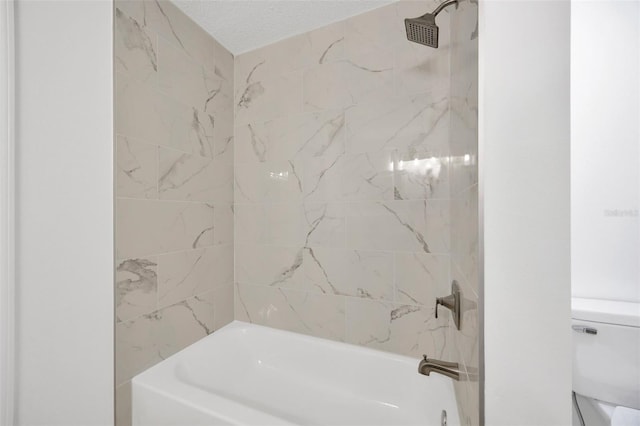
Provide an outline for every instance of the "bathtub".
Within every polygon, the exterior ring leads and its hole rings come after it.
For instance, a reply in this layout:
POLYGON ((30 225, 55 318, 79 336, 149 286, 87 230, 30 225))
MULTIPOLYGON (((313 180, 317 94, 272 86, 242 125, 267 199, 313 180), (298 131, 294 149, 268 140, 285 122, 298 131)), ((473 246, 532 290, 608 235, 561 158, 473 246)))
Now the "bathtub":
POLYGON ((132 382, 133 426, 198 425, 441 425, 442 411, 446 411, 448 425, 458 425, 459 421, 451 379, 434 374, 428 377, 417 373, 418 360, 379 351, 236 321, 230 324, 135 377, 132 382))

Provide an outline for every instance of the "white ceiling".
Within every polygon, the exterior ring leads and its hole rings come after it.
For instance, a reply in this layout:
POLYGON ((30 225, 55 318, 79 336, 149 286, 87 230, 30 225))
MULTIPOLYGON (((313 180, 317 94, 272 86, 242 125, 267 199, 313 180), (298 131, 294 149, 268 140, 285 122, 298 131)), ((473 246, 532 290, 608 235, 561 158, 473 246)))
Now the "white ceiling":
POLYGON ((279 40, 317 28, 392 2, 396 0, 172 0, 178 7, 235 55, 267 45, 279 40))

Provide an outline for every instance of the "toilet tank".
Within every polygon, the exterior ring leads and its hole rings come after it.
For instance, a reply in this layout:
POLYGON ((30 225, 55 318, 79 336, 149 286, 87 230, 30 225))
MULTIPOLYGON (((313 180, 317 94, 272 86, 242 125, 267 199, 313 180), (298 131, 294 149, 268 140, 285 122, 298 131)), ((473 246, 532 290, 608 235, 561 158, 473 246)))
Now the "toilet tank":
POLYGON ((573 390, 578 394, 617 405, 640 409, 640 303, 574 298, 572 302, 573 354, 573 390))

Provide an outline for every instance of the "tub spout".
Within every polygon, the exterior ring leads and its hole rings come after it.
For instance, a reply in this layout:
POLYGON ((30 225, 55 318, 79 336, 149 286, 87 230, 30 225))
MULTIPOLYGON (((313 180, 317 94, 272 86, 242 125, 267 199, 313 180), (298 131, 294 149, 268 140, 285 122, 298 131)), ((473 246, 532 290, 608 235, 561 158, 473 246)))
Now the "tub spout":
POLYGON ((458 363, 442 361, 441 360, 429 359, 425 354, 418 367, 418 372, 424 375, 429 376, 431 372, 439 373, 446 376, 458 381, 460 380, 460 368, 458 363))

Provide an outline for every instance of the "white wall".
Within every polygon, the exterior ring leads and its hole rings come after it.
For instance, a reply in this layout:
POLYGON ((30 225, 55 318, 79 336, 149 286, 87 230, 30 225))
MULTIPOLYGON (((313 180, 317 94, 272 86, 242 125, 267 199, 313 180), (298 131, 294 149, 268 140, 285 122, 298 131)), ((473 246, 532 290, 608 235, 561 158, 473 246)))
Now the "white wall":
POLYGON ((570 17, 570 1, 487 1, 480 2, 479 77, 479 122, 481 189, 484 199, 484 269, 485 423, 489 425, 571 425, 570 249, 569 103, 570 17))
POLYGON ((577 297, 640 301, 640 233, 638 213, 640 190, 640 59, 640 2, 623 0, 589 1, 573 0, 571 22, 572 52, 571 91, 572 113, 571 170, 572 202, 572 294, 577 297))
POLYGON ((19 1, 16 6, 17 50, 17 140, 18 144, 17 161, 17 239, 18 310, 17 423, 21 425, 105 425, 113 423, 113 171, 112 5, 110 1, 19 1))
POLYGON ((14 164, 15 148, 14 127, 14 73, 15 69, 14 48, 13 0, 0 2, 0 425, 9 425, 13 424, 14 350, 14 304, 15 276, 14 257, 15 253, 14 232, 15 185, 14 164))

